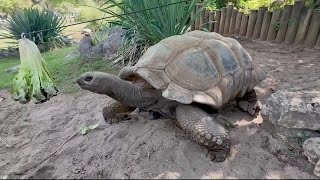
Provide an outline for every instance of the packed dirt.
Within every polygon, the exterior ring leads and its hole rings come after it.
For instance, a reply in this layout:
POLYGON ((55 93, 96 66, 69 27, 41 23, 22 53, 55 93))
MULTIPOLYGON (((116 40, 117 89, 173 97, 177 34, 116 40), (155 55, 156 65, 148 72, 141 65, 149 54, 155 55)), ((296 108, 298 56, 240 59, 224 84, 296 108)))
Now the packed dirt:
MULTIPOLYGON (((75 94, 61 94, 42 104, 20 104, 12 100, 7 90, 0 90, 0 97, 5 98, 0 104, 0 177, 8 178, 290 178, 299 179, 303 178, 316 179, 312 172, 314 167, 310 164, 302 153, 301 144, 279 138, 277 128, 259 115, 255 118, 240 110, 232 104, 218 114, 237 126, 228 128, 232 133, 232 144, 230 156, 224 162, 218 163, 211 162, 206 156, 207 150, 188 139, 169 119, 149 120, 137 115, 137 119, 110 125, 105 122, 102 116, 102 108, 108 105, 112 100, 108 97, 81 90, 75 94), (84 135, 80 134, 80 127, 93 125, 99 123, 98 127, 84 135)), ((293 88, 298 89, 320 89, 320 50, 301 47, 296 47, 244 40, 238 40, 251 55, 268 73, 268 78, 255 88, 258 93, 259 100, 264 104, 271 93, 281 89, 293 88)))

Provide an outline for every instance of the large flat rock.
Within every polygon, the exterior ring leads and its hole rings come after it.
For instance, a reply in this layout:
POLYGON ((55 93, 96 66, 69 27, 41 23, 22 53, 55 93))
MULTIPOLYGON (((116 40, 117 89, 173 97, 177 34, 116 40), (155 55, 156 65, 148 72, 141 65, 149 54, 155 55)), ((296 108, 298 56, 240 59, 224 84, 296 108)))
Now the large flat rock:
POLYGON ((298 92, 292 91, 282 90, 278 91, 270 96, 266 105, 263 106, 262 111, 262 116, 270 120, 273 124, 278 125, 289 128, 293 128, 315 130, 320 130, 320 91, 296 91, 298 92))

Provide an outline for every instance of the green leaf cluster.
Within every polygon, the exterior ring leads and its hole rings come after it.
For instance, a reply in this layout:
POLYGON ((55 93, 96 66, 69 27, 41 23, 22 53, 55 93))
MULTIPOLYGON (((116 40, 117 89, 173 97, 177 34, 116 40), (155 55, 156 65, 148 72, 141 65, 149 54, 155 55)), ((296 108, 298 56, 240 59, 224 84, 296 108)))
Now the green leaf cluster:
POLYGON ((190 27, 192 23, 202 10, 195 15, 191 16, 193 9, 198 1, 199 0, 191 0, 180 3, 184 0, 126 0, 119 1, 113 0, 109 0, 99 9, 106 13, 118 17, 114 20, 110 20, 110 24, 119 25, 128 30, 124 38, 124 47, 122 53, 123 57, 122 59, 124 63, 127 58, 128 60, 127 64, 134 64, 148 47, 157 43, 163 39, 172 36, 182 34, 190 27), (117 7, 118 12, 114 11, 113 7, 117 7), (174 3, 178 4, 170 5, 174 3), (154 8, 159 7, 161 8, 154 8), (150 9, 152 10, 145 10, 150 9))
POLYGON ((25 36, 37 44, 41 50, 48 50, 55 47, 59 46, 63 46, 65 42, 64 41, 62 35, 61 37, 62 32, 64 23, 64 19, 57 15, 55 15, 53 11, 45 10, 40 10, 36 8, 24 8, 26 9, 19 10, 11 14, 8 20, 8 25, 5 29, 8 33, 4 33, 0 35, 4 37, 17 40, 21 38, 22 33, 30 33, 25 36), (47 29, 51 29, 46 31, 36 33, 32 33, 38 31, 47 29))
POLYGON ((54 85, 52 81, 48 70, 46 66, 46 63, 42 57, 40 52, 35 43, 26 38, 24 38, 19 40, 19 47, 20 57, 21 63, 19 73, 15 77, 13 81, 13 91, 14 99, 22 103, 26 103, 30 101, 30 100, 36 103, 43 102, 49 99, 57 93, 57 89, 54 85))

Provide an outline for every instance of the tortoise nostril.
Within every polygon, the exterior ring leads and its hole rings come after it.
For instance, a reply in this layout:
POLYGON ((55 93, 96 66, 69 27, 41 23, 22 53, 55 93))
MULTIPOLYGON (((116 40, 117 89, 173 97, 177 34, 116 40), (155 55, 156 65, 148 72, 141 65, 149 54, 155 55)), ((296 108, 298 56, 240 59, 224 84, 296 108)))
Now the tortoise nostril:
POLYGON ((89 82, 94 78, 91 76, 86 76, 84 80, 87 82, 89 82))

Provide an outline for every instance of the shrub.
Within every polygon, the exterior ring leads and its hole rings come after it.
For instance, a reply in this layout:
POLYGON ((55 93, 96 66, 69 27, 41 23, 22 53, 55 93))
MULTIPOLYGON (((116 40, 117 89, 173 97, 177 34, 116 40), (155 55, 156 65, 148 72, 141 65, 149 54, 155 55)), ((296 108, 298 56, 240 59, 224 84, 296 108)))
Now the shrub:
POLYGON ((190 27, 196 16, 198 16, 200 12, 193 17, 191 17, 191 13, 198 0, 190 0, 189 2, 177 3, 182 1, 180 0, 123 0, 121 3, 114 0, 109 0, 109 4, 100 9, 108 14, 116 15, 117 19, 109 21, 113 24, 119 25, 128 30, 124 38, 124 44, 121 51, 122 55, 118 58, 116 62, 121 61, 126 64, 135 64, 135 63, 148 47, 157 43, 163 39, 175 35, 182 34, 190 27), (120 9, 123 15, 120 15, 112 10, 110 10, 115 7, 120 9), (144 9, 154 8, 151 10, 146 10, 144 9), (178 3, 173 5, 169 5, 167 4, 178 3))
POLYGON ((9 16, 8 21, 8 27, 4 29, 10 33, 2 34, 1 35, 8 38, 17 40, 21 38, 21 33, 29 33, 31 34, 26 34, 26 37, 34 42, 38 45, 39 49, 44 50, 48 50, 57 46, 61 46, 65 44, 61 33, 63 29, 62 27, 64 23, 64 19, 56 15, 52 11, 46 10, 42 10, 30 8, 19 10, 9 16), (46 29, 51 29, 49 30, 37 33, 30 33, 36 31, 43 30, 46 29))

